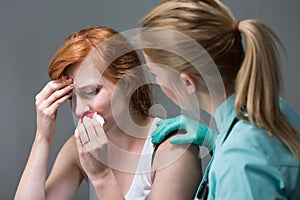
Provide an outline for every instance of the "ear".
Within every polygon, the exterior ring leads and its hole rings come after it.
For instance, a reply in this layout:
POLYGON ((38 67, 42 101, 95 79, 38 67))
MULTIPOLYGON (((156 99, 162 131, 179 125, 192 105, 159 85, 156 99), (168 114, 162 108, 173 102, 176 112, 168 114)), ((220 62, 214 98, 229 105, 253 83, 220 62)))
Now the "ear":
POLYGON ((196 80, 190 75, 186 73, 181 73, 180 75, 180 79, 182 84, 187 90, 189 94, 194 93, 196 90, 196 80))

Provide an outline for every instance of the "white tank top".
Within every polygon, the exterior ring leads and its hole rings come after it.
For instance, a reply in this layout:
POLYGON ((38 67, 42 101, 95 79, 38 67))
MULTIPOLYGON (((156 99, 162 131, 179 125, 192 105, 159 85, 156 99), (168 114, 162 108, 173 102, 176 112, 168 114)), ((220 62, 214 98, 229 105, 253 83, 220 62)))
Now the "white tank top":
MULTIPOLYGON (((154 130, 155 130, 156 126, 156 123, 161 119, 155 118, 152 122, 144 145, 138 165, 136 173, 134 177, 131 185, 125 197, 126 200, 146 200, 150 192, 152 184, 151 177, 151 165, 153 149, 153 146, 151 142, 151 135, 154 130)), ((91 182, 89 180, 89 200, 98 200, 95 189, 94 188, 91 182)))

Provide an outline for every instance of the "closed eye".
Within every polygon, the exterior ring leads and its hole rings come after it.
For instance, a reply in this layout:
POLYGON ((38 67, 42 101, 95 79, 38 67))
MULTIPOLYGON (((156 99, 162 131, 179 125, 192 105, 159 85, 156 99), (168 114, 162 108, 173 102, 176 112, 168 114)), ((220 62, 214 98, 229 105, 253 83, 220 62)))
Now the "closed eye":
POLYGON ((100 91, 100 87, 98 87, 94 89, 86 93, 89 95, 97 95, 100 91))
POLYGON ((97 87, 89 89, 90 90, 83 91, 79 93, 80 96, 84 98, 88 98, 86 99, 92 98, 97 95, 100 91, 101 90, 101 86, 97 86, 97 87))

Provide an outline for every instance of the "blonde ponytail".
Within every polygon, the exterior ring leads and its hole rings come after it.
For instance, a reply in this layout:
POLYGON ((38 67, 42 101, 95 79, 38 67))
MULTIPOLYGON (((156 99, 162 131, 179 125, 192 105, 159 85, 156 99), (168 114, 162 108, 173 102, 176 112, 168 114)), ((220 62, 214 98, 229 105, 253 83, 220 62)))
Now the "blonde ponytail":
POLYGON ((285 144, 295 157, 299 159, 300 151, 300 134, 287 120, 280 110, 279 103, 279 99, 281 80, 280 70, 277 58, 278 53, 276 47, 275 41, 280 44, 279 40, 270 28, 259 22, 254 20, 244 20, 239 23, 238 30, 245 36, 247 47, 244 60, 237 76, 236 83, 236 91, 237 95, 235 105, 235 110, 239 118, 248 120, 260 128, 267 131, 270 136, 275 135, 285 144))

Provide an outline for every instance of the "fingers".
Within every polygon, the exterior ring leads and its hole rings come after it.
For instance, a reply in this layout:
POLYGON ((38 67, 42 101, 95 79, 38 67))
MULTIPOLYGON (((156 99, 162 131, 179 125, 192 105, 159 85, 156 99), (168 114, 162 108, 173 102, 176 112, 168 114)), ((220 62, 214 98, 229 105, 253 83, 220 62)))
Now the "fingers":
POLYGON ((193 143, 193 139, 195 139, 189 134, 185 134, 181 135, 175 136, 170 139, 170 143, 173 144, 188 144, 193 143))
POLYGON ((172 123, 175 121, 179 121, 181 117, 182 116, 176 116, 176 117, 165 119, 157 122, 156 125, 159 126, 163 124, 167 124, 172 123))
POLYGON ((162 120, 163 122, 160 123, 157 127, 152 134, 152 143, 157 144, 158 144, 167 136, 172 132, 179 129, 180 125, 180 121, 177 120, 173 118, 170 119, 162 120))
POLYGON ((96 131, 96 128, 97 124, 87 117, 84 117, 83 120, 82 124, 84 125, 85 129, 86 132, 90 140, 94 140, 96 139, 98 135, 96 131))
POLYGON ((166 127, 164 126, 159 126, 153 131, 152 136, 152 143, 154 144, 158 144, 166 137, 167 133, 166 133, 162 130, 166 127))
POLYGON ((99 140, 103 141, 107 141, 107 137, 105 133, 104 132, 103 128, 100 122, 94 117, 90 120, 93 125, 96 135, 99 139, 99 140))
POLYGON ((80 121, 78 124, 77 129, 76 129, 82 146, 89 142, 90 140, 88 133, 83 123, 80 121))
POLYGON ((95 118, 91 119, 87 117, 84 117, 82 121, 80 121, 76 129, 75 136, 78 135, 78 140, 77 144, 81 146, 82 147, 78 147, 79 153, 83 156, 87 154, 88 154, 98 161, 102 162, 103 163, 107 163, 107 149, 108 147, 107 138, 105 134, 103 129, 100 124, 95 118))
POLYGON ((68 80, 63 79, 61 80, 53 80, 47 83, 45 87, 42 90, 36 97, 36 101, 43 100, 43 99, 47 99, 50 95, 56 91, 61 89, 68 85, 69 85, 74 81, 71 79, 66 79, 68 80))
MULTIPOLYGON (((51 94, 50 93, 52 92, 48 91, 48 93, 51 95, 45 99, 40 99, 40 102, 41 101, 39 105, 40 109, 44 109, 50 107, 50 106, 59 104, 60 105, 66 101, 72 94, 72 90, 74 87, 74 85, 72 84, 70 84, 66 86, 65 87, 55 91, 51 94)), ((37 100, 37 104, 38 102, 39 100, 37 100)))
POLYGON ((55 117, 55 113, 57 112, 59 106, 60 106, 65 102, 66 102, 71 95, 72 94, 68 94, 64 96, 56 101, 51 105, 48 108, 44 109, 40 107, 39 110, 43 110, 44 114, 49 115, 47 116, 55 117))
POLYGON ((53 104, 53 102, 57 101, 57 99, 59 99, 67 95, 69 95, 68 99, 72 93, 71 92, 74 87, 74 86, 75 85, 71 84, 69 85, 68 85, 63 88, 56 91, 50 95, 51 96, 47 98, 45 102, 46 106, 53 104))
POLYGON ((79 134, 78 130, 76 128, 74 136, 75 137, 75 141, 77 148, 78 153, 81 158, 86 157, 84 156, 89 156, 89 157, 91 156, 86 150, 82 144, 79 134))
POLYGON ((77 133, 81 142, 81 145, 84 145, 91 142, 93 146, 94 145, 99 141, 106 141, 106 136, 99 122, 94 119, 89 119, 88 117, 84 117, 82 121, 79 121, 77 128, 77 133))
POLYGON ((39 113, 49 118, 54 119, 55 119, 58 108, 61 105, 71 97, 73 88, 72 79, 67 79, 69 80, 62 79, 64 80, 58 80, 50 81, 42 90, 36 97, 36 108, 38 112, 39 113))

